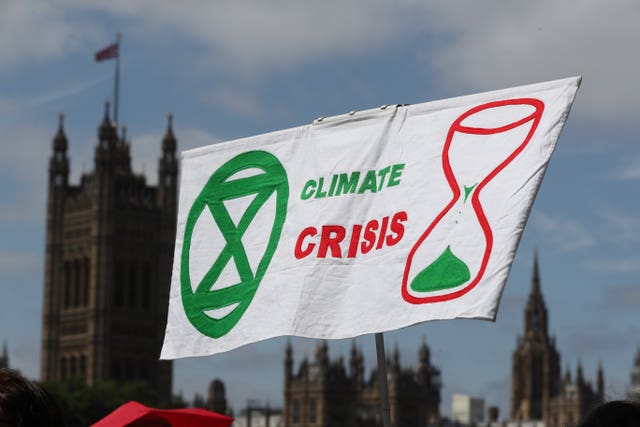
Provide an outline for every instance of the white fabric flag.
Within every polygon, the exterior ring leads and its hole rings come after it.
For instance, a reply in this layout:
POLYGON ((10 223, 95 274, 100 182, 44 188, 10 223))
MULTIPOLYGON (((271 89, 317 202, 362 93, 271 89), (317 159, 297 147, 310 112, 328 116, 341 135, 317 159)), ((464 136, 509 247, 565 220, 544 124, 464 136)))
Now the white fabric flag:
POLYGON ((319 120, 313 124, 253 137, 216 144, 183 153, 177 232, 166 335, 161 357, 167 359, 214 354, 268 338, 284 335, 337 339, 397 329, 429 320, 458 318, 495 319, 498 304, 523 228, 548 162, 579 86, 580 77, 409 106, 393 106, 319 120))

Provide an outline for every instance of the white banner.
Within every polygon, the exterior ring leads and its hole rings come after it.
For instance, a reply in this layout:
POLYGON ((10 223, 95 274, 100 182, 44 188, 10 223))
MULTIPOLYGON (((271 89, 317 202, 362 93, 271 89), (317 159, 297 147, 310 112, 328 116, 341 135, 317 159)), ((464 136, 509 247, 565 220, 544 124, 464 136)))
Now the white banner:
POLYGON ((428 320, 462 318, 495 319, 498 303, 526 220, 550 157, 579 85, 579 77, 409 106, 393 106, 319 120, 309 125, 183 152, 177 232, 166 335, 161 357, 167 359, 214 354, 271 337, 286 335, 337 339, 397 329, 428 320))

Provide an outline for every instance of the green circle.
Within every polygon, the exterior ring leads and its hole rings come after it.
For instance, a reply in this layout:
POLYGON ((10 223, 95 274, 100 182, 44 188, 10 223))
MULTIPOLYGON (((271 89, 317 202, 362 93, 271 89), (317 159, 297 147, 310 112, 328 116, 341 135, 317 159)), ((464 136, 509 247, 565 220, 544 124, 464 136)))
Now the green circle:
POLYGON ((219 338, 227 334, 238 322, 250 304, 273 256, 277 247, 286 216, 289 188, 285 169, 275 156, 265 151, 249 151, 241 154, 231 159, 214 172, 192 205, 186 221, 181 258, 180 274, 182 302, 188 319, 198 331, 212 338, 219 338), (199 284, 194 293, 189 270, 190 248, 195 225, 205 209, 209 210, 226 242, 222 251, 199 284), (251 270, 241 238, 263 205, 275 193, 276 200, 275 216, 265 251, 254 274, 251 270), (248 196, 253 194, 257 194, 236 225, 232 220, 224 205, 225 200, 248 196), (240 277, 240 283, 215 290, 211 289, 228 263, 233 261, 240 277), (216 319, 208 316, 205 311, 228 307, 234 304, 238 305, 222 318, 216 319), (232 175, 247 169, 261 169, 264 173, 243 178, 229 179, 232 175))

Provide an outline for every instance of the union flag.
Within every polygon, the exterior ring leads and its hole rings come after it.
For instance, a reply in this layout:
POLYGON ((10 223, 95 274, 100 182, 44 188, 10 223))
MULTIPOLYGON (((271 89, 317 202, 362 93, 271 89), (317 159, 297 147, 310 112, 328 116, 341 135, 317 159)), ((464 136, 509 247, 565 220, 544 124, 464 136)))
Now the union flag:
POLYGON ((95 60, 98 62, 109 59, 117 58, 119 54, 119 47, 117 43, 115 43, 103 49, 96 52, 95 55, 95 60))

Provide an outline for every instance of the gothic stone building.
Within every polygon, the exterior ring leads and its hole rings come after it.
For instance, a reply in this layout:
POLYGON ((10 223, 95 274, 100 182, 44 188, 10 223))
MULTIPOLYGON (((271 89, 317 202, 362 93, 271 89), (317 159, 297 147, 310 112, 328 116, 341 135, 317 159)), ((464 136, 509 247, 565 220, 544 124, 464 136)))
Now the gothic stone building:
MULTIPOLYGON (((364 375, 364 361, 361 352, 352 344, 350 356, 350 368, 347 373, 341 358, 333 362, 329 360, 327 342, 322 342, 317 348, 314 362, 310 363, 306 358, 301 363, 297 373, 294 373, 292 348, 289 344, 286 349, 285 364, 284 427, 315 427, 336 426, 351 427, 378 426, 382 425, 380 414, 380 398, 377 372, 373 371, 368 381, 364 375)), ((440 390, 441 386, 439 370, 431 364, 429 348, 424 344, 420 347, 418 368, 414 370, 401 367, 399 353, 396 347, 391 360, 387 360, 391 422, 393 427, 420 427, 439 419, 440 390)))
POLYGON ((578 365, 575 382, 572 381, 568 370, 564 379, 561 378, 560 357, 555 345, 555 338, 548 336, 548 314, 540 286, 538 263, 536 255, 534 262, 531 290, 524 314, 524 337, 518 337, 517 347, 512 356, 512 376, 511 421, 544 421, 546 427, 570 426, 582 418, 588 410, 602 401, 604 397, 604 377, 601 366, 598 371, 597 391, 583 378, 582 365, 578 365))
POLYGON ((68 142, 64 131, 62 114, 53 143, 53 149, 49 164, 41 376, 44 381, 63 381, 71 377, 79 377, 89 384, 99 380, 129 381, 138 380, 146 381, 164 398, 170 397, 172 382, 172 366, 170 362, 158 360, 166 321, 175 232, 178 165, 176 155, 176 141, 172 129, 171 118, 159 152, 158 187, 147 185, 143 175, 135 174, 131 169, 130 146, 123 131, 121 137, 110 121, 107 103, 95 150, 93 171, 83 174, 78 185, 69 184, 68 142))

